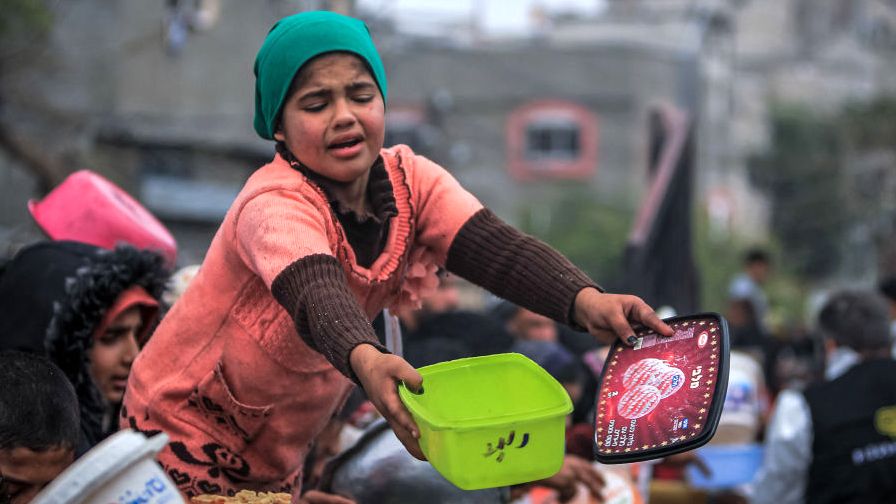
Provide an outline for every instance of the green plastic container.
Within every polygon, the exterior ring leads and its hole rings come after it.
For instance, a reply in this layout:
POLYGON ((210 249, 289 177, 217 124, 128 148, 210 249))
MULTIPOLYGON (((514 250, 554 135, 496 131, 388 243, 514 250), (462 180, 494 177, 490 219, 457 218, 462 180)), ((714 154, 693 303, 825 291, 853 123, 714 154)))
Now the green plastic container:
POLYGON ((413 416, 419 428, 421 449, 438 472, 461 489, 471 490, 523 483, 549 477, 559 471, 563 462, 565 438, 565 418, 572 410, 572 403, 565 389, 542 368, 521 354, 507 353, 445 362, 420 368, 424 390, 421 394, 414 394, 402 384, 399 388, 400 397, 413 416))

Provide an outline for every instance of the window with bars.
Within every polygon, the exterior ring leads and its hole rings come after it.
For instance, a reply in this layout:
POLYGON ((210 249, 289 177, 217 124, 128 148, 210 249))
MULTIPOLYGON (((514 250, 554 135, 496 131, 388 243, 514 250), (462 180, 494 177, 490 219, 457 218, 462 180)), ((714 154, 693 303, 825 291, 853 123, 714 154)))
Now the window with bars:
POLYGON ((596 115, 583 105, 574 102, 561 100, 536 100, 522 105, 509 114, 506 127, 507 157, 507 167, 512 176, 519 180, 537 180, 547 178, 583 179, 592 177, 597 167, 598 123, 596 115))
POLYGON ((564 160, 577 159, 580 154, 580 129, 577 123, 569 122, 554 122, 536 121, 526 126, 525 141, 525 158, 532 160, 555 159, 564 160))

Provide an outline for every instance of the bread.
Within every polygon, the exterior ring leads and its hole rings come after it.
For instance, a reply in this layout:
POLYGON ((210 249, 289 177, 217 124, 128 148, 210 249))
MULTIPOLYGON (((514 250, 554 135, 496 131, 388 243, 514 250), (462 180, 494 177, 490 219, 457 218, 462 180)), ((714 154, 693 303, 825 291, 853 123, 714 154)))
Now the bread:
POLYGON ((230 497, 206 494, 194 497, 190 500, 192 504, 290 504, 291 500, 291 495, 286 493, 258 492, 243 490, 230 497))

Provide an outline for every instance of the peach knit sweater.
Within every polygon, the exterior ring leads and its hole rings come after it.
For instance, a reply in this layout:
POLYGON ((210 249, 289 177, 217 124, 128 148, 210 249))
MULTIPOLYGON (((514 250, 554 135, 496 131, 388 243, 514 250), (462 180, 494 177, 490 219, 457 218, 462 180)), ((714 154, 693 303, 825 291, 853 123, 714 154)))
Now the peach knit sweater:
MULTIPOLYGON (((281 272, 305 257, 320 255, 333 256, 343 268, 350 291, 368 319, 403 296, 413 298, 411 278, 433 270, 433 262, 444 266, 450 245, 459 229, 483 206, 442 168, 401 145, 381 152, 394 192, 398 215, 392 218, 385 249, 369 269, 359 266, 323 192, 279 156, 253 174, 237 197, 214 238, 199 273, 162 322, 133 365, 122 412, 122 425, 148 432, 165 431, 172 440, 158 459, 184 494, 229 493, 242 489, 288 492, 296 486, 309 445, 343 402, 352 382, 325 357, 308 346, 297 333, 293 319, 271 294, 272 284, 281 272)), ((325 316, 338 325, 339 312, 325 316)))

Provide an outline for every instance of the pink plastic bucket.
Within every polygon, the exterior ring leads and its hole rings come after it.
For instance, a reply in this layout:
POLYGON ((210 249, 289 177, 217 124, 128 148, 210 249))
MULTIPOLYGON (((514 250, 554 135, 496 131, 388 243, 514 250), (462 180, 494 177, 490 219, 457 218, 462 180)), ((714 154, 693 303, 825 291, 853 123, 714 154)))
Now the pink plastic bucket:
POLYGON ((72 174, 41 201, 31 200, 28 204, 29 211, 40 227, 54 240, 70 240, 82 242, 109 249, 122 241, 141 249, 149 249, 161 253, 169 266, 174 266, 176 259, 177 247, 173 236, 150 212, 123 190, 103 177, 88 170, 82 170, 72 174))

